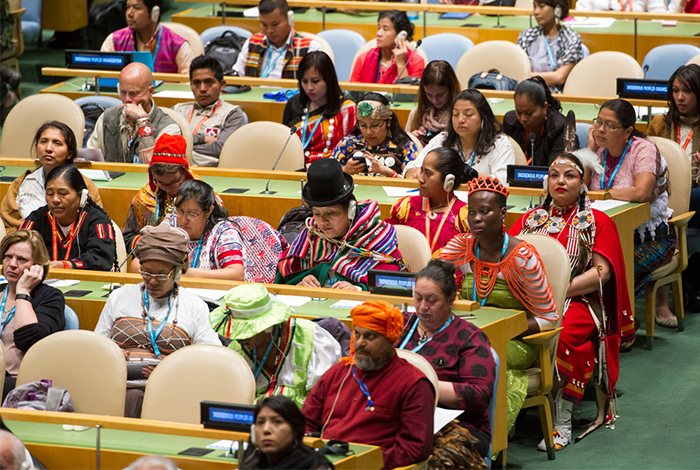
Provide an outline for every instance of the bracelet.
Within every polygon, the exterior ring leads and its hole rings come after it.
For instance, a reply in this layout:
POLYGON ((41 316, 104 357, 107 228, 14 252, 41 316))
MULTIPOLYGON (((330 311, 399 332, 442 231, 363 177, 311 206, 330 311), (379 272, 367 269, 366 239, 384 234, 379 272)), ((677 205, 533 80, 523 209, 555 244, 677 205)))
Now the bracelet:
POLYGON ((63 265, 63 268, 66 269, 72 269, 72 263, 66 260, 64 260, 62 261, 63 265))
POLYGON ((18 300, 23 300, 27 301, 31 303, 32 301, 32 297, 30 296, 31 295, 19 293, 21 294, 16 294, 15 299, 18 300))
POLYGON ((148 121, 145 125, 139 125, 138 128, 138 133, 139 137, 145 137, 152 136, 153 134, 153 130, 148 121))
POLYGON ((150 119, 150 118, 147 114, 146 116, 139 118, 135 121, 137 125, 141 125, 139 124, 144 123, 151 120, 150 119))
POLYGON ((398 174, 394 169, 393 172, 391 176, 389 177, 396 178, 398 177, 398 174))

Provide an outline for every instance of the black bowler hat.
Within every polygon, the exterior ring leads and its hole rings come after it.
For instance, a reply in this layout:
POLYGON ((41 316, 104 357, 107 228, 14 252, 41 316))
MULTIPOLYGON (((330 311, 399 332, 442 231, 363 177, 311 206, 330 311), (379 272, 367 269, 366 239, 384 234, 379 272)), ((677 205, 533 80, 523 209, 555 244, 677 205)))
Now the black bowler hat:
POLYGON ((301 192, 304 200, 308 205, 318 207, 325 207, 335 205, 345 201, 352 194, 354 187, 353 178, 348 174, 343 172, 341 164, 332 158, 322 158, 312 163, 307 170, 307 177, 308 181, 301 192))

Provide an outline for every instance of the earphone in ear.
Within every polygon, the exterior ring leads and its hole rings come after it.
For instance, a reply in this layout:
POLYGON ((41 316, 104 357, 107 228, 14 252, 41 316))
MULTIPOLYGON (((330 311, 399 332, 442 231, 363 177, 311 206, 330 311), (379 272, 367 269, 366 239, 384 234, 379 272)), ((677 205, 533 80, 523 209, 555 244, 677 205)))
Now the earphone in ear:
POLYGON ((554 14, 557 20, 561 21, 562 17, 562 10, 561 6, 556 6, 554 10, 554 14))
POLYGON ((348 217, 350 221, 354 221, 357 211, 357 203, 354 199, 349 202, 348 211, 348 217))
POLYGON ((543 179, 543 191, 545 196, 547 196, 549 193, 548 186, 548 182, 549 178, 548 175, 545 175, 543 179))
POLYGON ((155 23, 159 22, 160 16, 160 7, 158 6, 154 6, 151 11, 150 16, 151 20, 155 23))
POLYGON ((84 208, 87 202, 88 195, 88 191, 87 189, 83 189, 81 192, 80 201, 79 206, 80 204, 80 208, 84 208))
POLYGON ((250 443, 254 446, 256 446, 256 431, 255 424, 251 424, 250 429, 250 443))
POLYGON ((287 18, 290 26, 292 29, 294 26, 295 20, 294 16, 294 12, 291 10, 289 10, 287 14, 287 18))
POLYGON ((454 187, 455 180, 455 176, 452 174, 447 174, 445 177, 443 187, 444 191, 449 193, 454 187))

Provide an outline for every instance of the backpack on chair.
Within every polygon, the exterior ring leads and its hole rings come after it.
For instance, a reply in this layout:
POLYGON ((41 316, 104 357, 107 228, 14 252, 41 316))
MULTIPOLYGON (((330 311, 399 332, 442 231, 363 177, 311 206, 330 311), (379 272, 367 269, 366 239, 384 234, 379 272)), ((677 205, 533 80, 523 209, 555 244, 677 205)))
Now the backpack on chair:
POLYGON ((232 75, 234 66, 246 40, 232 31, 225 31, 221 36, 210 41, 205 46, 205 55, 216 59, 221 65, 225 75, 232 75))

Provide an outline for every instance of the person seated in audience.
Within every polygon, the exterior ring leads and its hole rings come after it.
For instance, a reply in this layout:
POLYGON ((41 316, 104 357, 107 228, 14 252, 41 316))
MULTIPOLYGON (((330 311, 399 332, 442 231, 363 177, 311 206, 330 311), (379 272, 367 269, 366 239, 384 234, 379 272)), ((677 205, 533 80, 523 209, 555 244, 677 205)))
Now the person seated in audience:
POLYGON ((123 470, 179 470, 179 468, 170 458, 160 455, 148 455, 139 458, 125 469, 123 470))
POLYGON ((195 98, 195 102, 179 103, 172 108, 186 118, 193 135, 193 145, 192 160, 196 166, 217 166, 222 147, 230 135, 244 124, 245 114, 239 106, 233 105, 221 99, 220 94, 226 85, 221 64, 216 59, 203 55, 196 58, 191 62, 189 72, 191 88, 195 98))
POLYGON ((258 6, 260 23, 262 32, 255 34, 245 42, 232 69, 241 76, 277 79, 281 78, 292 79, 297 78, 297 69, 300 62, 307 53, 321 50, 321 46, 317 41, 301 36, 294 28, 294 16, 285 0, 261 0, 258 6))
POLYGON ((457 287, 455 283, 455 266, 442 260, 433 260, 417 274, 415 287, 413 293, 415 314, 404 313, 404 328, 398 348, 410 350, 424 357, 434 367, 439 379, 439 406, 446 408, 464 410, 458 419, 460 424, 453 422, 441 430, 436 437, 436 444, 431 457, 436 462, 452 461, 452 468, 480 468, 488 451, 491 438, 489 407, 496 377, 494 360, 490 350, 490 343, 486 335, 477 327, 453 314, 452 307, 457 294, 457 287), (453 445, 458 445, 458 456, 452 453, 453 445), (450 439, 454 434, 468 439, 450 439), (449 441, 447 445, 437 445, 445 440, 449 441))
MULTIPOLYGON (((592 208, 584 180, 584 163, 571 153, 560 153, 549 167, 548 195, 542 206, 523 215, 509 230, 509 235, 516 236, 523 233, 536 233, 550 236, 561 242, 568 254, 571 267, 571 281, 567 291, 567 300, 564 307, 556 361, 558 372, 554 377, 554 449, 559 450, 572 442, 572 426, 571 419, 573 404, 580 406, 586 386, 594 371, 598 357, 599 329, 591 314, 591 307, 599 321, 605 316, 606 332, 617 340, 620 336, 624 317, 632 316, 626 280, 624 259, 617 230, 609 217, 602 212, 592 208)), ((603 382, 608 385, 601 390, 606 398, 600 412, 609 410, 618 374, 619 360, 619 349, 616 344, 609 348, 605 364, 599 364, 599 371, 604 373, 603 382)), ((544 439, 538 447, 545 452, 544 439)))
MULTIPOLYGON (((181 229, 162 224, 154 227, 148 226, 143 228, 136 243, 136 257, 139 261, 143 282, 139 284, 126 284, 110 293, 95 328, 95 332, 112 339, 123 349, 126 361, 146 358, 158 360, 176 350, 191 344, 204 344, 221 345, 218 335, 213 331, 208 319, 209 311, 205 302, 194 294, 180 287, 178 283, 181 276, 188 268, 187 234, 181 229)), ((144 390, 130 388, 127 392, 125 413, 127 417, 140 417, 144 390)), ((144 366, 143 375, 147 378, 155 366, 144 366)))
POLYGON ((350 82, 393 84, 402 78, 409 77, 421 77, 425 64, 424 58, 408 48, 409 42, 413 40, 414 26, 408 18, 405 12, 396 10, 390 10, 379 13, 376 40, 376 47, 368 50, 358 57, 353 67, 350 82), (399 37, 400 33, 406 34, 399 37))
POLYGON ((31 455, 21 440, 12 433, 4 429, 0 431, 0 468, 10 470, 33 470, 36 468, 47 468, 45 467, 35 467, 33 459, 31 455))
POLYGON ((100 50, 109 52, 116 51, 148 51, 154 56, 154 71, 158 73, 186 73, 194 56, 190 44, 183 38, 170 29, 160 24, 160 19, 162 11, 162 0, 126 0, 126 19, 127 27, 115 31, 106 38, 100 50))
POLYGON ((490 106, 481 92, 475 89, 462 90, 456 97, 452 105, 452 116, 447 129, 434 137, 426 147, 421 151, 416 159, 408 164, 404 171, 406 178, 417 179, 425 157, 434 149, 443 146, 456 150, 464 162, 479 172, 479 176, 484 177, 489 175, 499 179, 502 183, 506 182, 507 165, 515 163, 515 155, 511 144, 506 135, 501 134, 502 124, 496 119, 490 106))
POLYGON ((300 62, 297 78, 300 93, 289 100, 284 108, 283 124, 296 129, 296 133, 302 141, 306 167, 317 159, 329 157, 341 139, 351 132, 357 121, 355 102, 345 98, 340 88, 333 63, 328 55, 322 51, 314 51, 306 55, 300 62))
MULTIPOLYGON (((526 156, 529 164, 537 166, 548 166, 555 157, 564 150, 564 130, 566 118, 561 112, 561 105, 558 99, 552 96, 546 83, 542 77, 536 76, 519 83, 514 92, 514 101, 515 109, 506 113, 503 120, 503 131, 516 141, 526 156), (534 155, 530 153, 534 144, 534 155)), ((579 144, 577 136, 575 143, 577 149, 579 144)))
POLYGON ((357 105, 357 122, 351 133, 342 139, 334 149, 332 157, 343 165, 343 171, 351 175, 360 174, 367 174, 373 176, 400 177, 405 166, 415 159, 418 151, 416 146, 407 134, 401 127, 395 114, 390 108, 388 99, 379 93, 367 93, 357 105))
POLYGON ((457 198, 454 192, 462 185, 479 176, 477 171, 465 164, 455 150, 444 147, 437 147, 427 155, 423 162, 419 177, 419 194, 415 196, 406 196, 395 202, 391 209, 391 215, 386 221, 394 225, 406 225, 421 231, 427 239, 434 257, 438 255, 441 249, 457 234, 467 232, 467 204, 457 198))
POLYGON ((303 443, 306 424, 303 414, 293 401, 283 396, 272 396, 264 398, 257 403, 254 412, 254 432, 255 440, 251 439, 251 444, 248 448, 244 459, 238 467, 242 470, 254 470, 271 468, 280 469, 301 469, 330 470, 334 468, 325 456, 317 452, 303 443))
POLYGON ((232 340, 229 347, 243 356, 253 372, 256 383, 256 399, 273 395, 285 395, 301 407, 309 392, 319 379, 331 366, 339 361, 341 356, 341 347, 329 332, 310 320, 291 318, 291 309, 271 296, 262 284, 245 284, 233 288, 223 297, 221 305, 210 313, 210 322, 215 331, 225 338, 232 340))
POLYGON ((343 171, 339 163, 332 159, 320 159, 310 166, 307 173, 307 182, 302 191, 303 200, 312 208, 313 217, 306 220, 306 226, 295 239, 280 260, 275 283, 299 285, 307 287, 325 287, 350 290, 367 290, 367 274, 370 269, 400 270, 404 266, 393 226, 382 221, 378 203, 373 200, 357 202, 353 194, 354 184, 352 177, 343 171))
POLYGON ((412 134, 416 136, 424 146, 436 135, 447 130, 452 104, 455 97, 462 89, 453 69, 447 61, 437 60, 428 63, 422 74, 417 95, 417 102, 416 106, 409 116, 409 121, 406 127, 412 129, 412 134))
POLYGON ((396 355, 395 346, 403 329, 403 318, 399 310, 385 301, 367 301, 351 310, 354 332, 350 355, 331 367, 321 378, 307 398, 302 409, 306 422, 306 433, 319 433, 322 439, 335 439, 379 446, 383 456, 383 468, 393 468, 408 465, 428 459, 433 445, 433 426, 436 391, 425 375, 407 361, 396 355))
POLYGON ((122 230, 127 251, 131 252, 135 247, 135 242, 141 229, 148 225, 158 225, 173 213, 175 197, 181 184, 185 181, 199 178, 191 172, 186 156, 186 140, 180 135, 173 135, 163 134, 156 143, 151 161, 149 165, 149 182, 137 193, 132 202, 122 230))
MULTIPOLYGON (((531 244, 505 234, 506 202, 509 191, 499 180, 489 177, 472 180, 467 186, 468 196, 468 223, 471 233, 458 234, 443 249, 439 257, 451 262, 458 267, 457 283, 461 285, 460 298, 479 302, 481 306, 490 306, 527 311, 527 335, 553 329, 558 318, 558 313, 548 279, 538 253, 531 244)), ((508 430, 512 426, 527 394, 528 377, 527 370, 537 358, 537 348, 517 339, 508 342, 507 350, 508 404, 508 430)))
MULTIPOLYGON (((0 205, 0 213, 7 233, 18 229, 22 222, 30 213, 46 204, 44 181, 45 177, 53 168, 68 163, 72 163, 77 153, 77 145, 75 136, 71 128, 61 122, 55 121, 47 121, 36 131, 32 145, 35 151, 36 158, 41 166, 35 170, 28 170, 13 181, 10 185, 0 205)), ((98 189, 90 179, 83 176, 89 194, 96 204, 101 205, 98 189)))
POLYGON ((692 0, 688 1, 684 0, 672 0, 668 4, 666 0, 630 0, 615 2, 607 0, 578 0, 574 8, 578 11, 614 11, 664 13, 681 13, 685 11, 687 4, 695 3, 692 0))
POLYGON ((54 268, 77 269, 108 271, 116 265, 116 245, 113 226, 110 218, 90 197, 82 175, 75 165, 67 164, 55 168, 47 175, 45 184, 46 204, 28 215, 20 228, 30 230, 35 230, 41 235, 47 249, 51 250, 50 266, 54 268))
MULTIPOLYGON (((609 190, 612 199, 650 204, 651 218, 636 229, 634 257, 635 299, 644 295, 652 272, 670 261, 676 248, 676 232, 667 222, 673 212, 668 206, 668 191, 667 164, 655 144, 635 128, 636 114, 634 107, 626 100, 612 99, 603 104, 589 132, 588 148, 597 154, 598 165, 591 172, 589 186, 591 190, 609 190)), ((656 324, 673 329, 678 325, 676 317, 668 306, 668 288, 658 289, 656 301, 656 324)), ((634 341, 634 319, 630 316, 623 318, 622 339, 624 345, 634 341)))
POLYGON ((4 398, 14 388, 20 364, 24 355, 32 345, 48 335, 65 329, 64 297, 61 291, 44 283, 49 270, 50 259, 41 236, 36 231, 26 230, 17 230, 4 237, 0 243, 0 256, 2 260, 2 271, 7 283, 0 293, 0 320, 5 366, 4 398))
MULTIPOLYGON (((171 225, 179 227, 188 233, 189 268, 186 276, 216 279, 243 280, 250 282, 270 283, 275 279, 276 267, 286 243, 279 233, 263 221, 251 217, 241 216, 229 218, 226 208, 221 204, 211 186, 201 180, 188 180, 181 185, 176 196, 174 214, 168 218, 171 225)), ((129 271, 137 272, 139 268, 137 260, 133 260, 129 271)))
POLYGON ((181 134, 181 130, 174 120, 157 107, 152 97, 154 92, 152 72, 143 64, 133 62, 121 69, 119 81, 119 96, 124 106, 108 108, 101 114, 85 147, 100 149, 106 161, 124 163, 149 163, 155 141, 164 134, 181 134))
POLYGON ((531 76, 539 76, 543 78, 553 93, 560 93, 567 78, 576 63, 582 59, 581 37, 578 33, 561 24, 562 20, 568 16, 569 4, 567 0, 535 0, 533 6, 533 14, 539 26, 522 30, 516 43, 529 55, 531 66, 531 76))

